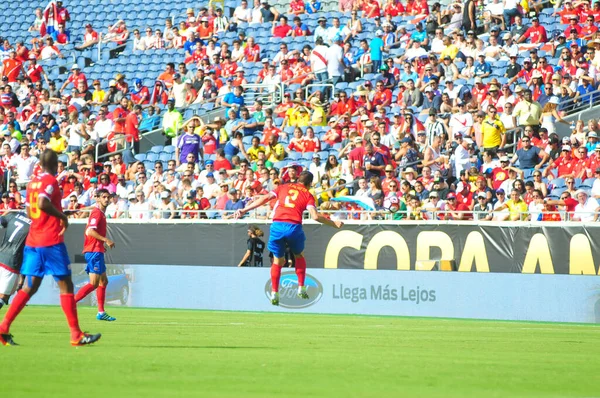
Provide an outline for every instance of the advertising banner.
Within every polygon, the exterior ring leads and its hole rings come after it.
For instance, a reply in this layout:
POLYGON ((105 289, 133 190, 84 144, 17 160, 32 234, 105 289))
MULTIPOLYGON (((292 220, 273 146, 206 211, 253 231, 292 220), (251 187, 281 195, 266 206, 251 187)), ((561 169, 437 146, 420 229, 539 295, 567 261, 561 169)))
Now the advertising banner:
MULTIPOLYGON (((397 224, 346 225, 340 230, 313 224, 305 224, 307 264, 309 268, 322 268, 384 270, 410 270, 431 271, 446 267, 461 272, 546 274, 599 275, 600 266, 600 229, 594 225, 525 223, 488 224, 422 224, 405 222, 397 224)), ((247 249, 247 225, 242 223, 161 223, 155 224, 109 223, 109 235, 117 244, 116 249, 107 253, 107 262, 115 264, 136 264, 236 266, 247 249)), ((74 223, 66 232, 66 242, 73 262, 84 262, 81 255, 84 225, 74 223)), ((261 224, 267 241, 269 234, 269 224, 261 224)))
MULTIPOLYGON (((269 300, 271 289, 269 268, 196 267, 138 264, 134 265, 112 265, 108 267, 107 304, 137 307, 254 311, 274 311, 341 314, 385 315, 563 322, 600 323, 600 280, 585 276, 496 274, 441 272, 344 270, 312 269, 307 273, 306 284, 310 298, 306 301, 297 297, 297 280, 293 269, 286 269, 282 275, 280 293, 281 297, 280 306, 272 306, 269 300)), ((46 278, 39 292, 32 300, 31 304, 58 304, 60 292, 51 278, 46 278)), ((76 264, 73 268, 76 289, 80 288, 86 280, 82 265, 76 264)), ((91 294, 86 304, 95 305, 95 295, 91 294)))

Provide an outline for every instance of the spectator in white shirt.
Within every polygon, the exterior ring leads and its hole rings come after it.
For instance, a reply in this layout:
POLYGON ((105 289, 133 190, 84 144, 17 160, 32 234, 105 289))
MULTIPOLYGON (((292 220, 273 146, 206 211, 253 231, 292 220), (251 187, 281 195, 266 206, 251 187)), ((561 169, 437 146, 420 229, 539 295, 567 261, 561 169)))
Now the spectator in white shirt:
POLYGON ((105 212, 107 218, 112 219, 123 218, 127 212, 129 207, 127 201, 123 199, 117 194, 113 193, 111 196, 111 200, 105 212))
POLYGON ((106 118, 106 111, 101 109, 98 113, 98 118, 95 123, 92 135, 98 138, 99 142, 100 141, 104 140, 112 131, 114 127, 114 122, 111 120, 106 118))
POLYGON ((233 23, 237 24, 247 22, 249 23, 252 19, 252 10, 248 8, 247 0, 242 0, 240 5, 235 8, 231 21, 233 23))
POLYGON ((32 156, 29 154, 30 148, 27 144, 23 144, 20 149, 21 152, 20 156, 16 156, 12 158, 9 164, 9 167, 16 167, 17 175, 17 181, 16 181, 18 185, 24 185, 28 183, 35 167, 38 162, 37 158, 32 156))
POLYGON ((314 178, 313 182, 318 182, 325 173, 325 165, 321 162, 321 158, 319 154, 315 153, 313 156, 313 161, 310 165, 309 167, 309 171, 313 174, 314 178))
POLYGON ((151 207, 149 202, 145 201, 145 194, 140 190, 133 194, 129 194, 129 204, 130 202, 129 211, 129 218, 137 220, 149 220, 151 217, 151 207))
POLYGON ((578 200, 579 204, 575 208, 573 216, 573 221, 592 222, 596 222, 598 218, 598 212, 600 212, 600 207, 597 201, 593 198, 588 195, 587 191, 581 189, 576 191, 574 196, 578 200))

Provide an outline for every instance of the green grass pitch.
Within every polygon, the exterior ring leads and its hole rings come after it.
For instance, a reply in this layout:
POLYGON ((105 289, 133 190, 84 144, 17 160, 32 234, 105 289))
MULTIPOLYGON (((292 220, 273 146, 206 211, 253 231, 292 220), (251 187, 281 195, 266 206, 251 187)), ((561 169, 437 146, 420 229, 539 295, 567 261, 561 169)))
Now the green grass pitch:
POLYGON ((94 309, 80 306, 80 322, 85 330, 103 333, 103 338, 94 347, 70 347, 66 321, 59 307, 28 306, 14 324, 12 331, 20 347, 0 347, 3 368, 0 385, 1 397, 278 397, 600 397, 600 326, 584 325, 383 317, 309 315, 303 314, 223 312, 110 308, 109 313, 119 319, 113 323, 96 322, 94 309))

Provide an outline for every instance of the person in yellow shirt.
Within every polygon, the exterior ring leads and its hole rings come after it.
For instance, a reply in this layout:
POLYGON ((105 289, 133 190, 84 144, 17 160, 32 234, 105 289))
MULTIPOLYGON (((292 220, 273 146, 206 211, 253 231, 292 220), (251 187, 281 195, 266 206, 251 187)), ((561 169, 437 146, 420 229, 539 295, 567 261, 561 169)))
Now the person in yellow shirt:
POLYGON ((310 115, 308 110, 304 104, 301 100, 294 100, 294 106, 288 109, 285 113, 285 117, 283 122, 282 127, 290 126, 291 127, 304 127, 310 125, 310 115))
POLYGON ((511 193, 511 198, 504 204, 495 209, 494 212, 499 212, 505 209, 509 209, 509 220, 514 221, 524 220, 527 218, 528 206, 526 202, 522 199, 518 191, 514 190, 511 193))
POLYGON ((313 110, 311 118, 311 124, 309 125, 316 126, 327 126, 327 118, 326 113, 324 107, 326 106, 320 102, 319 98, 314 97, 310 99, 310 104, 313 110))
POLYGON ((92 93, 92 105, 99 105, 103 103, 105 99, 106 95, 105 91, 101 89, 101 84, 99 80, 94 80, 93 83, 94 90, 92 93))
POLYGON ((260 145, 260 141, 259 137, 255 136, 252 139, 252 143, 251 147, 246 150, 249 162, 256 162, 258 159, 258 153, 262 151, 262 152, 266 152, 264 147, 260 145))
POLYGON ((285 158, 286 152, 285 154, 285 149, 282 144, 278 143, 278 138, 276 135, 272 135, 269 140, 269 145, 265 149, 265 153, 267 157, 268 161, 274 162, 281 161, 285 158))
POLYGON ((494 150, 505 147, 506 141, 506 130, 504 125, 497 114, 496 107, 492 105, 488 106, 487 114, 484 118, 481 125, 482 142, 484 150, 494 150))
POLYGON ((64 153, 67 147, 67 142, 66 138, 61 135, 60 130, 57 125, 53 129, 51 137, 48 143, 47 142, 47 147, 51 149, 55 152, 59 154, 64 153))
POLYGON ((442 40, 445 47, 444 48, 441 52, 440 55, 439 59, 444 59, 444 57, 449 56, 453 61, 457 54, 458 54, 459 50, 457 46, 453 44, 448 36, 444 36, 442 40))

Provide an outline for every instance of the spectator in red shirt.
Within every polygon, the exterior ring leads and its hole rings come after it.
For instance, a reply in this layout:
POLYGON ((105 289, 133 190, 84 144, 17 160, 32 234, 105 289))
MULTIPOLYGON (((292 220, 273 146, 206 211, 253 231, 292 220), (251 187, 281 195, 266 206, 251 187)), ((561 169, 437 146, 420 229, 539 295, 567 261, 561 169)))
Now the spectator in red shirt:
POLYGON ((72 75, 65 81, 61 87, 60 92, 62 93, 67 86, 72 83, 76 89, 81 81, 85 83, 85 89, 88 90, 88 86, 86 76, 82 73, 78 64, 74 64, 71 69, 72 75))
POLYGON ((249 37, 247 41, 246 46, 243 51, 246 62, 258 62, 260 58, 260 47, 259 45, 255 43, 255 41, 253 37, 249 37))
POLYGON ((127 107, 128 103, 128 99, 124 97, 121 100, 120 104, 113 112, 113 117, 114 127, 113 131, 117 134, 126 134, 125 124, 126 126, 126 118, 129 113, 127 107))
POLYGON ((595 20, 594 16, 590 14, 587 18, 586 23, 588 23, 584 26, 583 26, 580 33, 583 39, 587 40, 591 40, 593 36, 597 31, 598 33, 598 28, 595 24, 595 20))
POLYGON ((582 28, 578 23, 579 19, 577 15, 573 15, 569 17, 569 24, 564 31, 564 35, 568 37, 572 29, 576 30, 578 36, 579 35, 580 35, 582 28))
POLYGON ((288 14, 291 14, 300 15, 305 13, 305 5, 303 0, 291 0, 289 6, 288 14))
POLYGON ((139 141, 140 141, 139 127, 139 123, 141 116, 142 109, 141 105, 135 105, 132 112, 129 113, 125 118, 125 127, 126 141, 129 149, 133 148, 134 153, 136 154, 140 153, 139 141))
POLYGON ((64 7, 63 6, 63 2, 60 0, 56 1, 56 13, 57 11, 56 19, 59 24, 66 25, 67 22, 70 21, 70 15, 68 10, 64 7))
POLYGON ((272 33, 274 37, 283 38, 287 36, 291 36, 292 34, 292 28, 288 23, 288 18, 285 16, 281 16, 279 19, 280 24, 278 25, 277 26, 275 21, 273 21, 272 29, 272 33))
POLYGON ((373 97, 372 104, 375 106, 380 105, 384 106, 388 106, 391 102, 392 98, 392 93, 390 89, 385 88, 383 81, 378 81, 376 84, 376 91, 373 97))
POLYGON ((471 187, 469 183, 464 182, 460 181, 457 186, 457 192, 456 198, 458 203, 467 206, 469 210, 473 210, 475 203, 473 194, 471 191, 471 187))
POLYGON ((26 76, 28 76, 32 83, 36 83, 41 81, 42 75, 48 85, 49 83, 49 79, 42 66, 37 64, 37 60, 34 54, 30 54, 29 60, 29 64, 26 71, 26 76))
POLYGON ((92 25, 88 23, 85 27, 86 29, 83 39, 83 44, 79 45, 80 46, 75 46, 75 49, 80 50, 82 50, 86 48, 94 45, 98 43, 99 41, 99 37, 97 32, 93 30, 93 29, 92 25))
POLYGON ((557 177, 562 179, 562 176, 568 175, 573 173, 574 161, 571 154, 571 147, 568 145, 563 145, 561 149, 561 153, 560 157, 552 161, 546 168, 543 173, 543 176, 552 179, 557 177), (557 176, 555 177, 551 170, 557 168, 557 176))
POLYGON ((442 218, 446 220, 468 220, 471 218, 471 214, 469 212, 470 209, 464 204, 457 201, 457 195, 453 192, 447 193, 446 202, 446 212, 441 215, 442 218))
POLYGON ((211 38, 213 34, 213 29, 212 25, 209 24, 209 20, 207 17, 203 17, 202 19, 201 17, 201 23, 197 30, 199 38, 203 40, 207 40, 211 38))
POLYGON ((21 72, 26 75, 26 71, 24 70, 22 62, 17 59, 16 55, 16 51, 11 50, 9 54, 9 58, 5 59, 2 63, 2 77, 7 77, 9 83, 14 83, 21 72))
POLYGON ((546 31, 544 27, 540 25, 538 17, 534 17, 531 21, 532 21, 532 26, 518 39, 517 43, 521 43, 528 39, 531 44, 545 44, 548 40, 546 31))

